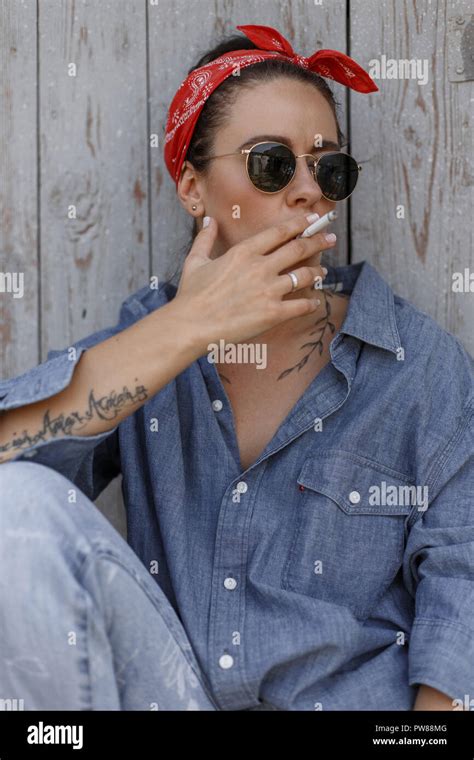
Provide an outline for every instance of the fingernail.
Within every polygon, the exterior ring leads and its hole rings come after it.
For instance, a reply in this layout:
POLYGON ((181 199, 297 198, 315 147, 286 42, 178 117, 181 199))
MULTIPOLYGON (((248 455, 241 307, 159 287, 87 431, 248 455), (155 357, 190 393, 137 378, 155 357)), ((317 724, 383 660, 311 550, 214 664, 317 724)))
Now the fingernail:
POLYGON ((320 217, 318 213, 312 213, 314 214, 307 215, 306 218, 310 223, 317 221, 320 217))
POLYGON ((337 238, 336 239, 336 234, 332 233, 329 233, 325 235, 325 240, 328 242, 335 242, 337 238))
POLYGON ((328 273, 328 269, 325 267, 321 267, 322 269, 322 271, 325 277, 328 273))
POLYGON ((210 221, 210 217, 209 216, 205 216, 203 219, 203 228, 205 228, 209 225, 210 221))

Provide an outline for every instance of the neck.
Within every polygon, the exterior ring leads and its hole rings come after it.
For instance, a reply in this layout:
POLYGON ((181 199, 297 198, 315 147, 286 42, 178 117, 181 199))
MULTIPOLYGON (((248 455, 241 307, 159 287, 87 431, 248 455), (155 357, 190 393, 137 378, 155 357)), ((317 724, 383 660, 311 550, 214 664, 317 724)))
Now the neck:
POLYGON ((329 346, 334 336, 343 323, 349 302, 349 296, 336 295, 328 291, 319 291, 322 304, 316 311, 299 319, 293 319, 260 334, 251 340, 242 342, 257 356, 258 352, 264 354, 266 372, 255 372, 256 367, 252 363, 244 364, 234 363, 235 359, 228 364, 224 361, 216 365, 222 380, 229 384, 234 380, 247 378, 249 382, 270 377, 286 382, 287 376, 291 376, 290 381, 298 377, 302 378, 311 375, 329 361, 329 346))
POLYGON ((333 309, 334 298, 333 294, 321 289, 314 289, 310 287, 286 295, 283 299, 284 301, 305 298, 319 298, 321 302, 318 306, 316 310, 306 315, 288 320, 260 334, 253 339, 252 342, 264 342, 271 346, 276 350, 280 345, 283 350, 287 346, 289 342, 295 342, 307 336, 309 331, 313 329, 316 322, 324 318, 328 310, 328 303, 330 302, 329 312, 331 313, 333 309))

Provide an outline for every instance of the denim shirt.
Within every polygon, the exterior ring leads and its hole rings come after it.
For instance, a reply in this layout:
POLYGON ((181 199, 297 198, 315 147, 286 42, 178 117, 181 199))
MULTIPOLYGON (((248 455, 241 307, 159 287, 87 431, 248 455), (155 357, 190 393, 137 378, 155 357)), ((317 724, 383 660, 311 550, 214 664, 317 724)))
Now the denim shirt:
MULTIPOLYGON (((344 322, 330 342, 331 358, 296 402, 258 459, 244 471, 241 466, 231 405, 216 368, 205 353, 114 429, 94 436, 64 436, 23 450, 15 460, 31 458, 66 475, 92 500, 121 472, 129 543, 156 580, 181 619, 219 709, 246 710, 265 704, 285 710, 411 710, 420 684, 430 685, 454 699, 474 698, 474 574, 473 359, 458 339, 393 291, 373 266, 364 261, 350 266, 330 267, 325 283, 351 297, 344 322)), ((146 285, 123 302, 117 324, 78 341, 75 361, 65 350, 49 352, 46 362, 18 377, 0 382, 0 409, 13 408, 51 396, 68 386, 81 352, 125 328, 172 299, 177 289, 166 281, 156 290, 146 285)))

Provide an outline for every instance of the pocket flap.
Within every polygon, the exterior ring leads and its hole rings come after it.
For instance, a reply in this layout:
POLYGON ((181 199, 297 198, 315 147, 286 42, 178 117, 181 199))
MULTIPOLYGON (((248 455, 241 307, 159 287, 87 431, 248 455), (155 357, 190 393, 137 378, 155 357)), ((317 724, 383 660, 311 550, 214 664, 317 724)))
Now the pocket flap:
POLYGON ((416 505, 423 508, 424 489, 416 486, 410 477, 356 454, 338 449, 327 449, 306 459, 297 478, 297 482, 304 487, 325 495, 331 499, 347 514, 363 514, 408 515, 416 505))

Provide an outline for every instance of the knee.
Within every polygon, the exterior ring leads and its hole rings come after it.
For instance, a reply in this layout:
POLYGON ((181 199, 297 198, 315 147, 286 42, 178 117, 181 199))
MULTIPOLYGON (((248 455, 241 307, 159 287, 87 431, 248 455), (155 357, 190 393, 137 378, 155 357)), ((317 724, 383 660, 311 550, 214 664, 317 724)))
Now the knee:
MULTIPOLYGON (((24 606, 24 602, 33 592, 41 594, 36 599, 46 599, 44 591, 38 591, 39 586, 55 589, 59 578, 65 583, 69 569, 76 573, 89 549, 87 541, 74 518, 75 509, 67 508, 68 493, 75 488, 74 484, 56 471, 37 463, 18 461, 12 462, 8 461, 0 465, 0 609, 9 609, 13 618, 24 606)), ((37 606, 36 612, 43 614, 42 605, 37 606)))
MULTIPOLYGON (((0 465, 0 552, 1 576, 12 575, 15 568, 22 567, 17 573, 23 578, 27 567, 35 578, 35 568, 42 567, 42 579, 46 577, 46 567, 80 567, 84 558, 91 550, 91 534, 88 526, 89 514, 95 516, 82 492, 72 482, 56 471, 38 463, 19 461, 12 462, 8 461, 0 465)), ((7 592, 9 588, 0 582, 0 592, 7 592)))
POLYGON ((74 484, 58 472, 44 465, 37 463, 22 461, 9 461, 0 465, 0 523, 5 525, 5 520, 9 522, 24 524, 25 519, 44 520, 54 512, 62 509, 78 490, 74 484))

